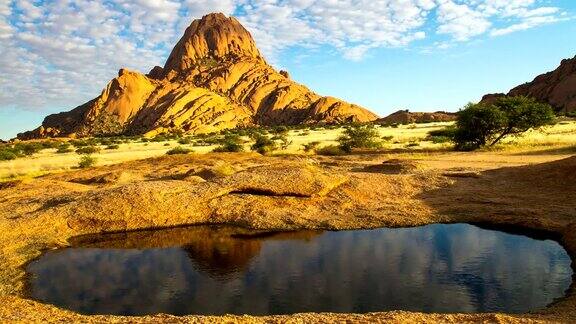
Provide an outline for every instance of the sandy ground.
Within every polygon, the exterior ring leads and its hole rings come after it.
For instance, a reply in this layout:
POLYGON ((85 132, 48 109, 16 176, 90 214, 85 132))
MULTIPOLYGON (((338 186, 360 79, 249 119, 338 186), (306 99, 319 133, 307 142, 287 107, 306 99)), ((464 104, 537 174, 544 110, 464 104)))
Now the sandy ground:
POLYGON ((263 317, 237 316, 216 317, 194 316, 177 317, 164 315, 142 317, 84 316, 26 299, 24 266, 45 250, 68 246, 70 238, 83 234, 206 223, 238 225, 243 227, 267 230, 326 229, 331 230, 424 225, 430 223, 473 222, 524 230, 539 230, 559 240, 572 257, 576 257, 576 158, 562 152, 531 154, 482 152, 478 153, 364 154, 336 157, 300 156, 263 157, 257 154, 195 154, 161 157, 83 170, 53 174, 38 178, 0 183, 0 256, 3 266, 0 270, 0 321, 98 322, 222 322, 376 322, 576 322, 576 289, 574 283, 567 296, 544 310, 530 314, 428 314, 397 311, 365 314, 301 314, 263 317))

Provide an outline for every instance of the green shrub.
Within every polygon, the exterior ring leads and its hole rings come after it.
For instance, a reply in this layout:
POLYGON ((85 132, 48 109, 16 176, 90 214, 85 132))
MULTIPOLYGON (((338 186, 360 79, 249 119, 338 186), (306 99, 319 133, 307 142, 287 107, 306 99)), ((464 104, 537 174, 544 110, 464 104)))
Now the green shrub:
POLYGON ((240 152, 244 151, 243 142, 243 141, 239 135, 231 133, 225 135, 224 139, 220 146, 214 149, 213 152, 240 152))
POLYGON ((268 154, 272 152, 277 149, 277 145, 276 142, 264 135, 260 135, 256 136, 254 144, 251 146, 251 150, 259 153, 265 155, 263 154, 268 154))
POLYGON ((176 146, 178 147, 173 148, 166 152, 167 155, 186 154, 191 153, 192 151, 191 149, 185 148, 181 146, 176 146))
POLYGON ((13 160, 17 158, 18 156, 13 150, 4 148, 0 148, 0 161, 4 161, 13 160))
POLYGON ((57 149, 61 144, 60 142, 56 141, 44 141, 39 143, 44 149, 57 149))
POLYGON ((272 129, 272 133, 277 134, 288 134, 289 130, 287 126, 274 126, 272 129))
POLYGON ((15 144, 13 148, 13 152, 17 155, 23 155, 30 156, 38 152, 44 148, 41 142, 33 142, 31 143, 19 143, 15 144))
POLYGON ((305 152, 309 152, 316 151, 320 143, 319 141, 314 141, 303 145, 304 149, 305 152))
POLYGON ((457 130, 455 126, 451 126, 436 130, 429 131, 427 136, 432 137, 443 137, 454 138, 455 135, 457 130))
POLYGON ((377 131, 373 125, 355 125, 346 128, 343 133, 343 135, 338 140, 340 147, 342 151, 350 153, 354 148, 359 148, 370 149, 377 148, 381 147, 381 143, 379 140, 379 135, 377 131))
POLYGON ((330 146, 325 146, 318 149, 316 149, 316 154, 320 155, 331 156, 335 156, 342 155, 346 153, 341 147, 342 146, 334 145, 328 145, 330 146))
POLYGON ((547 104, 539 103, 533 99, 525 97, 504 97, 499 99, 496 103, 490 105, 482 104, 469 104, 463 109, 458 112, 458 116, 454 138, 457 150, 474 150, 486 145, 494 145, 507 136, 520 134, 532 128, 537 128, 551 123, 556 119, 552 107, 547 104))
POLYGON ((97 153, 101 150, 97 147, 93 146, 84 146, 86 147, 81 147, 76 150, 76 153, 79 154, 92 154, 97 153))
POLYGON ((104 149, 109 150, 114 150, 119 149, 120 146, 117 144, 113 144, 106 146, 106 148, 104 149))
POLYGON ((191 144, 193 143, 193 139, 190 137, 185 137, 180 139, 179 138, 178 143, 184 145, 191 144))
POLYGON ((82 147, 89 146, 89 143, 87 141, 81 140, 73 140, 69 142, 75 147, 78 148, 82 147))
POLYGON ((84 168, 88 168, 92 166, 96 163, 97 159, 88 154, 81 156, 80 161, 78 165, 78 167, 84 169, 84 168))
POLYGON ((279 143, 280 147, 282 150, 286 150, 291 143, 292 145, 292 141, 289 141, 287 134, 288 133, 283 133, 275 135, 270 139, 273 141, 275 141, 279 143))
POLYGON ((441 144, 451 142, 455 139, 453 137, 439 136, 430 136, 426 139, 436 144, 441 144))
POLYGON ((62 154, 63 153, 68 153, 73 152, 73 151, 70 144, 68 143, 63 143, 58 146, 56 153, 62 154))
POLYGON ((436 130, 435 130, 428 132, 428 137, 427 135, 426 140, 430 141, 436 144, 448 143, 449 142, 454 141, 456 134, 457 130, 455 126, 451 126, 436 130))

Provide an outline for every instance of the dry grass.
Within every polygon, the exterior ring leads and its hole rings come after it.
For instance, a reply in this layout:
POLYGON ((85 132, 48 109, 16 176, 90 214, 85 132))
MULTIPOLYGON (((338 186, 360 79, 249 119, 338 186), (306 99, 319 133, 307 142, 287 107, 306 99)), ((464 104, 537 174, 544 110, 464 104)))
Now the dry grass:
MULTIPOLYGON (((576 121, 565 121, 555 125, 538 130, 530 131, 520 137, 511 137, 496 146, 481 150, 492 157, 501 156, 530 155, 567 155, 576 153, 576 121)), ((397 127, 376 127, 382 138, 392 138, 385 141, 381 152, 389 153, 391 158, 398 157, 416 159, 428 159, 432 153, 438 159, 442 159, 436 152, 448 151, 452 145, 448 143, 436 143, 426 140, 429 131, 445 128, 453 123, 430 123, 426 124, 401 125, 397 127)), ((10 161, 0 161, 0 181, 8 179, 35 177, 49 173, 65 171, 77 167, 80 160, 80 155, 73 153, 58 154, 55 149, 46 149, 35 155, 10 161)), ((115 150, 107 150, 103 149, 98 153, 93 155, 97 160, 96 165, 110 165, 123 162, 165 155, 167 151, 177 146, 181 146, 192 149, 196 155, 211 152, 217 145, 208 146, 180 145, 174 140, 161 142, 134 142, 119 144, 119 148, 115 150)), ((319 147, 337 144, 337 139, 341 136, 343 129, 339 129, 295 130, 288 131, 289 144, 286 150, 279 151, 275 154, 305 154, 304 145, 311 142, 320 142, 319 147)), ((245 150, 249 150, 251 143, 245 143, 245 150)), ((476 155, 464 154, 473 160, 476 155)))

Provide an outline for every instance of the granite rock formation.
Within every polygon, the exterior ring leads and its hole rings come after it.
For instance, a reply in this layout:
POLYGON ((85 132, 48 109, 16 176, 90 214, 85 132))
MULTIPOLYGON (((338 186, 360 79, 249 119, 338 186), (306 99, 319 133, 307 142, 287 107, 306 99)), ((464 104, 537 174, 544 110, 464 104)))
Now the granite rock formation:
POLYGON ((547 103, 554 107, 557 112, 561 113, 576 112, 576 55, 574 58, 562 60, 560 66, 555 70, 538 76, 532 81, 516 87, 509 91, 508 94, 488 94, 483 97, 481 102, 486 103, 491 103, 503 96, 525 96, 533 98, 539 101, 547 103))
POLYGON ((110 81, 99 97, 69 111, 48 116, 39 128, 19 135, 20 139, 63 136, 75 137, 122 134, 145 134, 150 136, 165 132, 204 133, 242 126, 253 125, 267 126, 285 124, 315 123, 364 122, 375 120, 377 116, 364 108, 330 97, 323 97, 311 91, 306 87, 291 80, 287 71, 277 71, 264 60, 249 32, 234 18, 217 13, 206 15, 201 19, 193 21, 172 51, 163 67, 156 66, 146 75, 121 68, 117 77, 110 81))

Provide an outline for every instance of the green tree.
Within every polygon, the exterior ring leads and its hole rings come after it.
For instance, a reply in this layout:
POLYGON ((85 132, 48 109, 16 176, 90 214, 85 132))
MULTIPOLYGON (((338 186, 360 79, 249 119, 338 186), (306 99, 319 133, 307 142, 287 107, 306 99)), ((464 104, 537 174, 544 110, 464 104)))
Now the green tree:
POLYGON ((84 169, 84 168, 88 168, 92 166, 96 163, 97 159, 88 154, 81 156, 80 161, 78 165, 78 167, 84 169))
POLYGON ((494 105, 472 104, 468 104, 465 108, 458 112, 457 127, 454 136, 457 150, 473 150, 485 145, 490 141, 497 137, 499 131, 506 122, 506 115, 494 105))
POLYGON ((264 155, 272 152, 277 149, 277 145, 276 142, 264 135, 258 134, 260 135, 255 135, 255 141, 253 145, 251 146, 251 150, 252 150, 264 155))
POLYGON ((474 150, 486 145, 495 145, 507 136, 520 134, 530 129, 540 127, 552 123, 555 117, 553 110, 549 105, 537 102, 533 99, 525 97, 503 97, 493 104, 469 104, 464 108, 458 112, 458 116, 454 138, 457 150, 474 150))
POLYGON ((348 127, 344 130, 343 134, 338 140, 340 148, 344 151, 350 153, 353 148, 369 148, 367 149, 377 148, 381 147, 381 143, 378 132, 373 125, 354 125, 348 127))
POLYGON ((244 151, 243 142, 242 138, 239 135, 231 133, 229 133, 225 135, 221 145, 214 149, 213 152, 240 152, 244 151))

